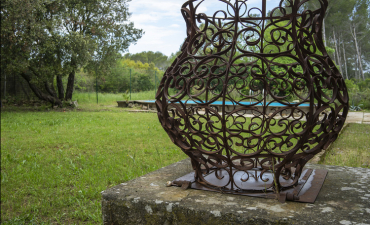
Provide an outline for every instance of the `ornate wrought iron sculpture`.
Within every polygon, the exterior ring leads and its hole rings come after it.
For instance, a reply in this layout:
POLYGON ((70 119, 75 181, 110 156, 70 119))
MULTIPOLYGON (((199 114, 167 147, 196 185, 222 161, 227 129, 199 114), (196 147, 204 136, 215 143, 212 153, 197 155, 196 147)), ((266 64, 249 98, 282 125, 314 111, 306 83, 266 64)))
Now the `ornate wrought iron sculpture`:
MULTIPOLYGON (((266 0, 261 0, 262 8, 248 8, 247 0, 219 0, 225 7, 210 16, 198 11, 204 1, 190 0, 183 4, 181 11, 187 26, 187 37, 181 48, 181 53, 165 73, 156 95, 156 104, 159 120, 173 142, 190 157, 194 171, 194 177, 181 178, 173 183, 181 186, 239 194, 269 197, 273 194, 279 193, 283 200, 299 200, 299 193, 304 183, 315 171, 302 169, 310 159, 335 140, 344 124, 348 111, 348 95, 344 80, 325 49, 322 37, 322 22, 328 4, 326 0, 282 0, 278 6, 268 13, 266 9, 266 0), (309 8, 313 1, 320 6, 316 9, 309 8)), ((321 171, 321 185, 327 173, 321 171)), ((316 171, 316 177, 311 179, 318 179, 320 171, 316 171)), ((308 198, 304 199, 301 194, 301 201, 309 202, 308 198)))

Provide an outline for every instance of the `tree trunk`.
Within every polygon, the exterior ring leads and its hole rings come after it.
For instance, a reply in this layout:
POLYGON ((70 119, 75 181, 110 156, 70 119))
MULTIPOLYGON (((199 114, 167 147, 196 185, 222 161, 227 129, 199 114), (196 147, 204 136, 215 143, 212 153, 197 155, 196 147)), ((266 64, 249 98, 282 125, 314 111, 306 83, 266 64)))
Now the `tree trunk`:
POLYGON ((74 86, 75 73, 75 69, 73 69, 73 71, 69 74, 68 79, 67 87, 65 96, 65 100, 71 100, 72 98, 74 86))
POLYGON ((23 85, 23 83, 21 80, 20 85, 22 90, 26 96, 29 101, 31 99, 28 93, 25 89, 23 85))
MULTIPOLYGON (((326 41, 326 30, 325 23, 325 19, 328 14, 330 10, 332 5, 330 3, 329 6, 326 10, 325 15, 323 19, 323 34, 324 44, 325 48, 327 46, 326 41)), ((329 0, 327 1, 330 2, 329 0)))
POLYGON ((6 98, 6 80, 7 82, 6 78, 6 74, 5 73, 4 86, 4 98, 6 98))
POLYGON ((16 75, 14 72, 13 77, 13 89, 14 87, 13 92, 15 97, 17 93, 16 92, 16 83, 17 85, 16 79, 16 75))
POLYGON ((326 38, 325 25, 325 16, 323 19, 323 30, 322 34, 323 32, 324 45, 326 48, 326 38))
POLYGON ((56 93, 54 82, 55 78, 54 75, 50 81, 52 92, 55 93, 55 97, 57 98, 58 96, 57 95, 57 91, 56 93))
POLYGON ((339 64, 339 68, 342 75, 342 73, 341 64, 338 51, 337 42, 334 29, 333 30, 333 34, 335 46, 335 53, 333 54, 336 54, 337 64, 338 66, 339 64))
POLYGON ((64 89, 62 80, 61 76, 57 76, 57 81, 58 97, 61 100, 65 99, 64 98, 64 89))
POLYGON ((354 58, 355 58, 355 79, 358 79, 358 59, 356 54, 354 58))
MULTIPOLYGON (((336 53, 334 50, 333 57, 334 57, 334 63, 337 64, 336 53)), ((335 44, 335 40, 333 36, 333 44, 335 44)), ((333 33, 334 33, 334 30, 333 30, 333 33)), ((334 29, 334 28, 333 28, 334 29)))
POLYGON ((31 89, 40 100, 44 100, 49 102, 53 104, 53 105, 57 105, 62 106, 62 102, 57 98, 54 97, 50 95, 44 94, 37 86, 32 83, 31 84, 31 79, 29 75, 27 73, 23 72, 22 71, 21 75, 27 82, 29 85, 31 89))
POLYGON ((333 55, 334 58, 335 59, 333 59, 335 64, 337 64, 336 55, 335 51, 333 55))
POLYGON ((364 80, 364 76, 362 66, 360 51, 358 45, 357 38, 356 27, 353 27, 353 33, 351 28, 351 33, 354 39, 356 50, 358 63, 359 69, 360 75, 359 73, 359 78, 363 77, 364 80))
POLYGON ((345 51, 344 40, 342 44, 343 48, 344 62, 345 69, 346 79, 350 79, 348 77, 347 62, 346 55, 345 56, 345 51))
POLYGON ((45 81, 45 88, 46 90, 52 97, 57 98, 57 95, 53 86, 53 84, 51 87, 48 81, 45 81))
POLYGON ((362 58, 361 47, 359 47, 359 55, 360 67, 363 80, 365 80, 364 73, 362 65, 362 58))
POLYGON ((341 47, 340 49, 341 41, 341 36, 339 36, 338 41, 339 42, 338 45, 338 57, 340 65, 340 71, 343 77, 344 77, 342 66, 342 62, 341 58, 342 60, 341 47))

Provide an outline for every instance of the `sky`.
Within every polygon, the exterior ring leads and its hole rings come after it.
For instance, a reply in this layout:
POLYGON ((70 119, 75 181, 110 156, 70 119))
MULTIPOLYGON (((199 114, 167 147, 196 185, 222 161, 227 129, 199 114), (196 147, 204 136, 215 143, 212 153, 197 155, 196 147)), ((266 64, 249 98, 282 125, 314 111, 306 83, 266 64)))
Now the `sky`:
MULTIPOLYGON (((178 51, 186 36, 186 25, 184 20, 180 11, 181 7, 186 1, 184 0, 132 0, 129 4, 129 10, 132 14, 129 20, 135 23, 134 24, 135 28, 143 29, 145 33, 142 38, 137 41, 136 45, 131 45, 129 48, 129 52, 134 54, 139 52, 146 51, 161 52, 167 56, 178 51)), ((225 4, 217 0, 205 0, 197 11, 206 13, 209 16, 219 9, 225 9, 225 4)), ((262 2, 264 0, 247 0, 247 5, 249 9, 256 7, 261 8, 262 2)), ((267 11, 278 6, 280 0, 267 0, 267 11)), ((256 9, 255 11, 251 13, 256 13, 256 9)))

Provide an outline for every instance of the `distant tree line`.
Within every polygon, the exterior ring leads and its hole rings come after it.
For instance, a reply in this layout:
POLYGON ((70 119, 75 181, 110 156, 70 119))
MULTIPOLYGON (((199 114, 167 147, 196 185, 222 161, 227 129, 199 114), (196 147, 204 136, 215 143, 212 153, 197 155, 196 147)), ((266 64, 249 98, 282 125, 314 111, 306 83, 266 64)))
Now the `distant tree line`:
POLYGON ((168 56, 167 56, 162 53, 157 51, 158 52, 148 51, 143 51, 145 52, 135 53, 137 54, 126 53, 124 56, 124 58, 126 58, 130 59, 134 61, 139 61, 143 63, 148 63, 148 64, 152 63, 157 67, 162 70, 164 70, 169 66, 171 62, 169 60, 168 56))

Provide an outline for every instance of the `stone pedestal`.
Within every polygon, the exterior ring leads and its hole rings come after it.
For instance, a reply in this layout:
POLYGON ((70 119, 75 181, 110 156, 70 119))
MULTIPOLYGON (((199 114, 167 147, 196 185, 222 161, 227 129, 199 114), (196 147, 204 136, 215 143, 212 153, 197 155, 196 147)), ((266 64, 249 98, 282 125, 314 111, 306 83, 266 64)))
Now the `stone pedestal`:
POLYGON ((190 189, 184 190, 178 187, 166 187, 166 182, 171 181, 192 171, 190 160, 186 159, 133 180, 118 185, 102 192, 102 209, 104 224, 215 224, 219 225, 226 224, 259 224, 263 225, 270 224, 313 224, 322 225, 327 224, 360 225, 370 224, 370 169, 332 166, 309 164, 304 168, 321 169, 329 170, 324 184, 314 204, 292 202, 280 203, 276 200, 220 193, 190 189))

